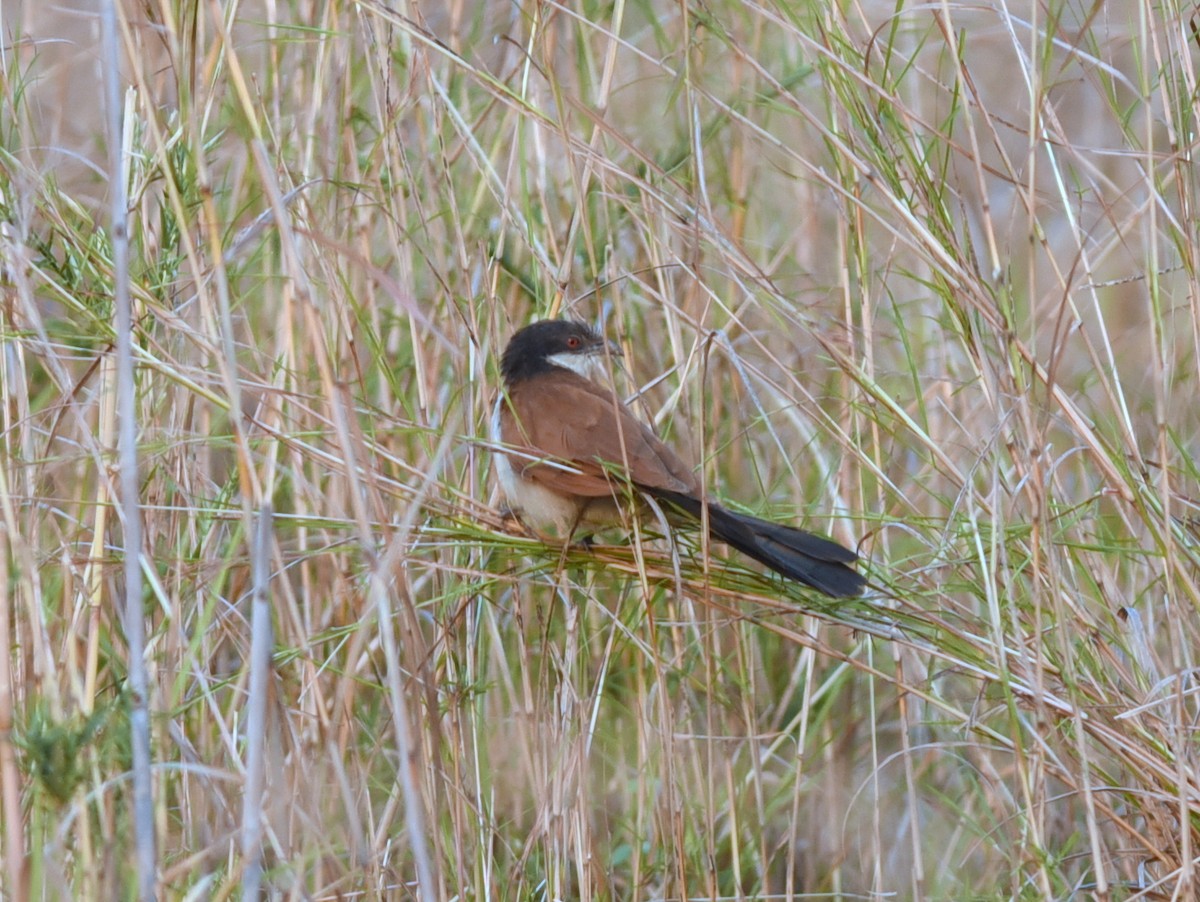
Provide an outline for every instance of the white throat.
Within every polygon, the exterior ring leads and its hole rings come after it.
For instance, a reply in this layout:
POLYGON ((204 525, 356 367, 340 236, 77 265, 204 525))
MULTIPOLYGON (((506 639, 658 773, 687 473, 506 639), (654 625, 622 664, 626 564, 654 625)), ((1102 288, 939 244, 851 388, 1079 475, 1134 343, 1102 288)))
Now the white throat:
POLYGON ((607 376, 603 354, 562 353, 546 357, 550 363, 567 369, 589 380, 603 383, 607 376))

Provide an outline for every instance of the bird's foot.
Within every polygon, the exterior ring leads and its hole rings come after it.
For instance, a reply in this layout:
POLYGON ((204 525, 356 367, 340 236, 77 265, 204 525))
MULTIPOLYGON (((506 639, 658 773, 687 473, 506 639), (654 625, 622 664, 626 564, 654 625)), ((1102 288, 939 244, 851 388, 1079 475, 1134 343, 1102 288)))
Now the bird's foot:
POLYGON ((500 522, 501 528, 506 532, 518 535, 532 535, 531 531, 522 520, 517 511, 506 505, 499 508, 500 522))

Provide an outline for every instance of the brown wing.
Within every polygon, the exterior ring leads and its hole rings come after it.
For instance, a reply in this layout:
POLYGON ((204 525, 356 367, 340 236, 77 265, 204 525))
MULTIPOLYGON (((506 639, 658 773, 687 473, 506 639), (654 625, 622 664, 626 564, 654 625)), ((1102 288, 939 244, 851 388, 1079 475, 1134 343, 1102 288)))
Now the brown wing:
POLYGON ((501 409, 501 441, 533 455, 571 464, 579 473, 572 473, 550 464, 533 462, 517 457, 510 458, 515 470, 557 492, 588 497, 602 497, 614 493, 609 473, 619 474, 628 468, 630 481, 641 487, 695 495, 700 489, 691 470, 608 390, 576 374, 556 372, 551 375, 524 380, 512 389, 501 409), (591 454, 581 454, 579 449, 587 449, 591 454))

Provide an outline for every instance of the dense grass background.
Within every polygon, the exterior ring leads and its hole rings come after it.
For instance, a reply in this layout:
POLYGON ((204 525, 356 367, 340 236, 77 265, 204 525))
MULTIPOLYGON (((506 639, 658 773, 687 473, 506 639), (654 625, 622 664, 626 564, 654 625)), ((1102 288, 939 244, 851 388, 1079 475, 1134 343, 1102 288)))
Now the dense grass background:
MULTIPOLYGON (((125 104, 121 179, 128 185, 144 592, 158 890, 162 898, 226 898, 257 877, 245 819, 263 817, 262 883, 277 897, 312 898, 1191 898, 1197 891, 1198 420, 1200 327, 1196 174, 1197 14, 1188 4, 708 2, 120 3, 125 104), (682 534, 674 545, 646 530, 593 552, 552 548, 503 530, 489 476, 486 427, 499 347, 520 324, 555 313, 597 321, 630 352, 622 387, 729 502, 858 544, 874 587, 864 600, 833 605, 682 534), (251 654, 254 585, 274 615, 271 665, 251 654), (246 805, 247 767, 266 782, 246 805)), ((118 512, 114 273, 100 31, 95 10, 4 0, 0 22, 0 391, 0 769, 6 898, 124 898, 137 887, 121 521, 118 512)))

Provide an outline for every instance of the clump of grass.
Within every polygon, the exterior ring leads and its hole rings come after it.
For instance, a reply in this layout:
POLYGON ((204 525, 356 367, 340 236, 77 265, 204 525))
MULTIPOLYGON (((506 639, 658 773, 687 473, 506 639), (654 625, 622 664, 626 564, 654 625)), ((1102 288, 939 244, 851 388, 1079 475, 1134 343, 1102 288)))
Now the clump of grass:
MULTIPOLYGON (((1127 20, 1051 2, 1024 19, 1000 9, 729 5, 584 8, 486 3, 401 12, 371 3, 306 11, 242 4, 229 19, 122 5, 134 359, 158 891, 165 898, 264 886, 273 894, 596 899, 885 894, 914 898, 1188 895, 1194 887, 1193 650, 1196 646, 1196 218, 1190 148, 1195 47, 1165 12, 1127 20), (687 534, 670 541, 640 524, 625 542, 564 551, 506 531, 489 481, 487 427, 499 348, 521 323, 559 313, 597 320, 631 352, 622 388, 728 501, 859 544, 874 591, 848 604, 812 597, 687 534)), ((130 668, 120 616, 126 544, 118 515, 113 239, 106 231, 103 118, 84 107, 58 118, 54 99, 82 89, 54 35, 74 22, 32 11, 5 43, 0 156, 3 442, 0 458, 0 778, 7 896, 105 897, 132 892, 128 746, 79 728, 118 706, 130 668), (30 778, 56 748, 55 780, 30 778)))

